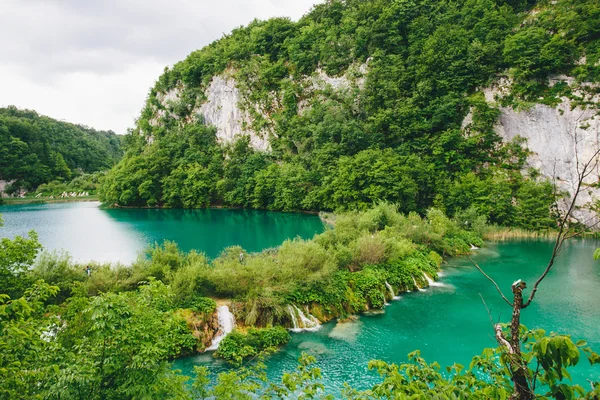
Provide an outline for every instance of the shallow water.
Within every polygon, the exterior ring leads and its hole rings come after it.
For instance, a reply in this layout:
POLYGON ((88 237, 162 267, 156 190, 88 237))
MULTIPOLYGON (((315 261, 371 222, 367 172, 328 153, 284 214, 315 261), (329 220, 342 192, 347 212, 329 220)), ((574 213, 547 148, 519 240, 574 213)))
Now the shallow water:
MULTIPOLYGON (((358 321, 340 324, 333 322, 327 323, 317 332, 292 333, 292 340, 283 350, 267 359, 268 373, 272 379, 280 379, 282 372, 294 369, 303 350, 317 357, 317 366, 322 368, 324 382, 330 393, 337 394, 345 381, 357 389, 367 389, 378 381, 378 376, 367 368, 368 361, 374 358, 396 363, 406 362, 408 352, 418 349, 429 362, 438 361, 443 367, 456 362, 466 365, 486 347, 495 347, 491 322, 486 306, 490 309, 492 321, 508 321, 512 311, 499 297, 493 286, 464 258, 457 258, 444 265, 441 281, 444 285, 429 288, 425 291, 405 294, 385 308, 385 313, 359 316, 358 321)), ((530 328, 535 327, 572 335, 575 340, 585 339, 596 351, 600 351, 600 261, 593 261, 593 251, 600 243, 593 241, 573 241, 562 253, 555 267, 543 282, 533 304, 523 312, 523 323, 530 328)), ((550 241, 514 241, 490 245, 475 252, 474 258, 489 275, 493 277, 508 294, 513 280, 522 279, 531 285, 544 268, 552 248, 550 241)), ((194 365, 208 365, 215 373, 228 368, 223 362, 213 360, 209 353, 177 360, 174 367, 190 375, 194 365)), ((600 367, 591 368, 584 357, 572 373, 575 382, 588 386, 587 379, 600 380, 600 367)))
POLYGON ((323 230, 323 225, 318 216, 314 215, 245 210, 208 209, 198 210, 164 209, 102 209, 99 202, 82 202, 78 203, 66 203, 0 206, 0 213, 4 221, 4 227, 0 227, 0 237, 12 237, 25 234, 32 229, 36 230, 44 249, 65 249, 78 261, 117 261, 128 263, 135 260, 139 252, 144 250, 148 244, 170 240, 177 242, 182 250, 188 251, 194 249, 203 251, 210 257, 215 257, 227 246, 240 245, 248 251, 253 252, 280 245, 285 239, 297 237, 309 238, 323 230))

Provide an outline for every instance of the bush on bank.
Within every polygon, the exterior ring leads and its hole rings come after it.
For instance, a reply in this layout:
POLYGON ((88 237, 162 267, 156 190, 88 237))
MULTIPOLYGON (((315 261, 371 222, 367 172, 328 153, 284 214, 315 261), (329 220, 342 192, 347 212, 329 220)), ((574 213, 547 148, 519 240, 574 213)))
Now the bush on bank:
POLYGON ((250 328, 246 333, 236 330, 227 335, 220 343, 216 355, 234 364, 238 365, 244 360, 258 355, 262 353, 276 350, 279 347, 286 344, 292 338, 287 330, 280 326, 275 327, 263 328, 250 328))

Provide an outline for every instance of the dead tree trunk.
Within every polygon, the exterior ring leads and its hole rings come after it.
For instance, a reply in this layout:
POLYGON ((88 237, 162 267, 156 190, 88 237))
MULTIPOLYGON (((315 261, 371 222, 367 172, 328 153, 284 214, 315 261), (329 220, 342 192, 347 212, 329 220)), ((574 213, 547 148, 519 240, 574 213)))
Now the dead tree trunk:
POLYGON ((514 353, 514 361, 511 361, 512 377, 515 389, 514 398, 524 400, 529 400, 534 398, 534 394, 529 383, 527 373, 527 366, 521 354, 520 339, 520 319, 523 302, 523 290, 526 286, 525 282, 519 281, 512 284, 513 300, 513 311, 510 328, 511 334, 510 342, 514 353))
POLYGON ((506 354, 514 388, 512 399, 525 400, 533 400, 535 396, 531 387, 527 374, 527 366, 521 354, 520 341, 520 318, 523 301, 523 297, 522 290, 526 287, 525 283, 520 280, 512 284, 512 289, 514 298, 513 307, 513 312, 510 327, 510 340, 507 340, 504 336, 501 323, 494 326, 496 339, 499 345, 506 349, 506 354))

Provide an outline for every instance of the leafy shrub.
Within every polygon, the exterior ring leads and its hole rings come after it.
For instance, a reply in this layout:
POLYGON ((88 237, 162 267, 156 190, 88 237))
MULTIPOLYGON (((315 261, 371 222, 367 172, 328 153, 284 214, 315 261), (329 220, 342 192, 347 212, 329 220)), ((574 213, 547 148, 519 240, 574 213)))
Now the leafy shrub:
POLYGON ((356 266, 369 265, 376 265, 385 262, 386 258, 386 245, 383 239, 378 235, 363 235, 352 245, 353 251, 353 264, 356 266))
POLYGON ((203 314, 207 316, 213 314, 216 309, 216 302, 212 299, 204 297, 199 297, 183 302, 179 303, 179 307, 190 309, 195 312, 203 314))
POLYGON ((74 282, 80 282, 84 281, 86 277, 85 273, 84 266, 77 267, 73 263, 70 255, 64 252, 51 252, 43 251, 36 261, 31 271, 32 276, 37 280, 42 279, 49 284, 56 286, 60 289, 54 298, 50 301, 61 303, 71 295, 71 289, 74 282))
POLYGON ((277 326, 277 327, 257 329, 251 327, 246 334, 239 331, 235 330, 225 337, 220 343, 216 355, 234 364, 240 364, 243 360, 257 355, 266 351, 272 350, 287 343, 292 338, 284 327, 277 326))

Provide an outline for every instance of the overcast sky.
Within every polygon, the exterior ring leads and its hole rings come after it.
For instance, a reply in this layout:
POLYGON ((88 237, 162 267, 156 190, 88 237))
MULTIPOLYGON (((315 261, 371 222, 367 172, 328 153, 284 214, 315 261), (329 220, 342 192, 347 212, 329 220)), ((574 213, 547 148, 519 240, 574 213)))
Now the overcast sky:
POLYGON ((33 109, 51 117, 120 133, 133 126, 150 88, 166 66, 181 60, 191 52, 204 46, 240 25, 245 25, 255 18, 264 19, 275 16, 287 16, 296 20, 308 11, 319 0, 2 0, 2 11, 0 15, 0 106, 15 105, 21 108, 33 109))

